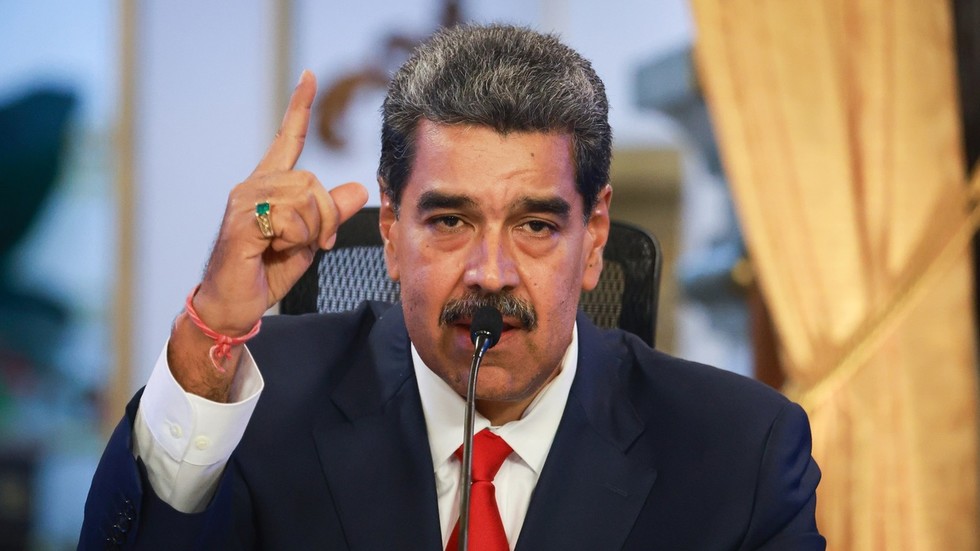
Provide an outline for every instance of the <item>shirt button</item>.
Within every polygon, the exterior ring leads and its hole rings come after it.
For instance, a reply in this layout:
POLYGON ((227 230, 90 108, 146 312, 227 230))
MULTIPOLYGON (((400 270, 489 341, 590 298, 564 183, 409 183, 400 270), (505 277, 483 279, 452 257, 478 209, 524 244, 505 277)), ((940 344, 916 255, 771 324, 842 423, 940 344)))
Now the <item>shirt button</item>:
POLYGON ((182 434, 182 428, 177 424, 175 423, 170 425, 170 433, 173 438, 177 439, 181 438, 182 434))
POLYGON ((195 445, 197 449, 202 450, 206 450, 210 446, 211 442, 209 438, 205 436, 198 436, 195 440, 195 445))

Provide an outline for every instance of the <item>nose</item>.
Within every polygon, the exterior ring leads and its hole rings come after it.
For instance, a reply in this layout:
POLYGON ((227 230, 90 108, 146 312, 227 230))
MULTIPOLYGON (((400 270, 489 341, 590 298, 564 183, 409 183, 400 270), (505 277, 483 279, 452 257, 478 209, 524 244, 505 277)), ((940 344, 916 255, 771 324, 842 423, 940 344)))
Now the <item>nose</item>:
POLYGON ((468 255, 466 269, 464 275, 464 283, 469 289, 482 294, 495 293, 512 290, 519 284, 519 276, 512 249, 512 244, 503 231, 485 229, 474 242, 468 255))

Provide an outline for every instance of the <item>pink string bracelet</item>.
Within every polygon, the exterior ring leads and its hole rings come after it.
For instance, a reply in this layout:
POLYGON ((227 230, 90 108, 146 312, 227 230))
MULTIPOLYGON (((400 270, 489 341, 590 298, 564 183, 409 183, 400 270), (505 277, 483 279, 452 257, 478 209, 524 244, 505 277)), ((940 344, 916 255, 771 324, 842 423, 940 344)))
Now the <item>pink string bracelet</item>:
POLYGON ((225 359, 231 359, 231 348, 245 343, 259 332, 261 325, 261 319, 257 321, 251 330, 246 334, 240 337, 231 337, 221 334, 207 326, 200 318, 193 305, 193 299, 200 287, 200 283, 190 293, 185 302, 185 310, 192 321, 205 335, 216 342, 209 350, 209 357, 214 367, 221 373, 226 373, 225 369, 222 365, 225 359))

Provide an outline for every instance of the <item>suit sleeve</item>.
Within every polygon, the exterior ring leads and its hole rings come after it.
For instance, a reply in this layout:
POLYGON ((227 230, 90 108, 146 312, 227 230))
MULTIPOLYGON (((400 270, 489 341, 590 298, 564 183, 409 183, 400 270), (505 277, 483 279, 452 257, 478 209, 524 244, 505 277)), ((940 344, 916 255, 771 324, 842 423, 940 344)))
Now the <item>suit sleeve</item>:
POLYGON ((744 541, 740 549, 772 551, 787 550, 825 550, 826 541, 819 533, 815 522, 816 489, 821 477, 820 470, 811 455, 811 432, 806 414, 797 404, 789 402, 785 405, 773 421, 762 459, 754 501, 752 518, 744 541))
POLYGON ((250 500, 234 459, 229 462, 218 484, 217 490, 205 510, 195 513, 182 513, 158 497, 150 484, 144 463, 133 455, 133 428, 142 393, 141 389, 126 407, 126 414, 111 436, 94 475, 85 504, 85 515, 78 544, 78 550, 103 549, 175 550, 254 549, 250 500))
POLYGON ((133 426, 142 393, 142 389, 127 406, 125 416, 112 434, 95 473, 85 506, 83 523, 78 550, 105 549, 171 550, 176 549, 248 549, 252 547, 247 523, 238 522, 233 530, 234 519, 249 518, 248 501, 234 462, 228 464, 210 503, 204 511, 192 514, 183 513, 173 508, 157 496, 149 483, 145 467, 132 451, 133 426))

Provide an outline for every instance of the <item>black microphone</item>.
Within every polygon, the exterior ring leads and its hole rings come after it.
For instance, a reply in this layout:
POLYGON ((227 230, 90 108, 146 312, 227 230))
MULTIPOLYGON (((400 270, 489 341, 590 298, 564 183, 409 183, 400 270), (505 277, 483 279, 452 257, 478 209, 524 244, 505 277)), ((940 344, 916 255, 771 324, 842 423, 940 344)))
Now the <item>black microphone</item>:
POLYGON ((483 306, 474 313, 471 324, 471 340, 476 348, 475 353, 482 356, 486 349, 492 348, 498 341, 501 335, 503 328, 503 322, 501 313, 492 306, 483 306), (486 344, 481 343, 481 339, 486 339, 486 344))
POLYGON ((470 504, 470 495, 472 476, 472 455, 475 411, 475 395, 478 370, 484 353, 498 342, 503 329, 502 314, 493 306, 483 306, 474 313, 471 323, 471 339, 475 347, 470 369, 470 375, 467 387, 466 406, 464 422, 463 454, 460 479, 460 508, 458 550, 467 551, 470 504))

